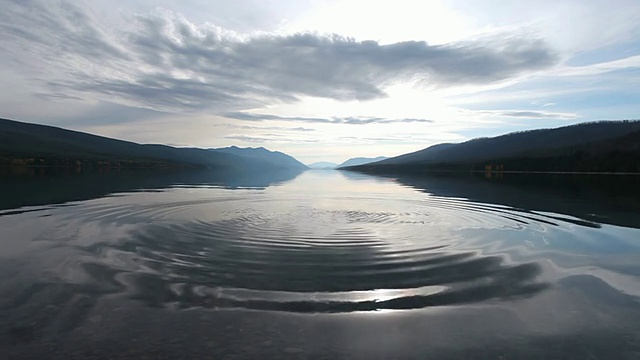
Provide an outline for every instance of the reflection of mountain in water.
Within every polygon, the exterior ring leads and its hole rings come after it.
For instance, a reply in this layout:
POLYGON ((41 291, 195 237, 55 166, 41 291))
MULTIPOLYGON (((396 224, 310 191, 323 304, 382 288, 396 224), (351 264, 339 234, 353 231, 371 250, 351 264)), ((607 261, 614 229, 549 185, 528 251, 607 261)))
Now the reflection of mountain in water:
MULTIPOLYGON (((444 173, 432 173, 423 175, 387 174, 383 178, 391 179, 402 185, 409 186, 439 196, 465 198, 475 202, 498 204, 526 211, 532 210, 567 215, 587 220, 580 225, 596 226, 600 223, 640 228, 640 190, 637 186, 640 176, 572 175, 528 174, 500 174, 499 178, 494 177, 489 178, 468 174, 444 173)), ((350 178, 354 177, 353 173, 345 171, 344 175, 350 178)), ((356 177, 369 176, 361 173, 356 173, 356 177)))
POLYGON ((218 186, 231 189, 238 188, 264 188, 274 184, 292 180, 302 172, 301 170, 281 170, 253 172, 249 171, 218 171, 210 169, 180 170, 136 169, 128 169, 105 171, 84 171, 76 172, 76 169, 36 168, 0 168, 0 210, 15 209, 20 207, 63 203, 97 198, 114 193, 132 191, 143 189, 163 189, 177 185, 199 185, 218 186))

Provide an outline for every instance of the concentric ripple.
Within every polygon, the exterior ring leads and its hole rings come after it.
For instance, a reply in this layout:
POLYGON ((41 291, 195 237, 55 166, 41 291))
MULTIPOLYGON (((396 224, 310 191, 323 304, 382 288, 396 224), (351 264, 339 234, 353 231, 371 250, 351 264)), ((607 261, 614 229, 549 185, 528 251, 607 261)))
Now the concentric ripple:
POLYGON ((67 280, 101 288, 100 292, 117 293, 155 307, 176 307, 239 308, 295 312, 342 312, 408 309, 532 296, 549 286, 540 278, 541 268, 536 262, 513 263, 502 254, 489 255, 463 245, 471 240, 461 235, 463 231, 504 228, 513 231, 543 232, 548 228, 581 221, 500 206, 426 195, 388 198, 381 208, 379 199, 354 196, 330 198, 321 203, 296 196, 275 196, 263 191, 181 187, 154 193, 133 193, 103 201, 81 203, 67 208, 57 216, 57 232, 48 236, 66 240, 53 246, 75 252, 58 269, 67 280))
POLYGON ((329 171, 308 171, 294 177, 260 180, 258 175, 229 183, 207 179, 216 172, 208 172, 194 181, 170 172, 169 177, 155 179, 151 173, 80 177, 69 174, 57 178, 58 186, 48 176, 26 187, 9 182, 0 198, 0 343, 6 358, 83 357, 200 356, 279 357, 291 355, 337 357, 429 357, 438 358, 504 355, 509 347, 523 350, 511 354, 545 358, 544 347, 564 349, 545 357, 561 359, 565 349, 580 350, 578 356, 632 358, 637 349, 640 312, 640 229, 637 178, 620 181, 603 177, 587 182, 553 178, 549 183, 523 174, 526 179, 491 179, 451 175, 378 177, 329 171), (102 356, 93 352, 94 348, 113 348, 102 356))

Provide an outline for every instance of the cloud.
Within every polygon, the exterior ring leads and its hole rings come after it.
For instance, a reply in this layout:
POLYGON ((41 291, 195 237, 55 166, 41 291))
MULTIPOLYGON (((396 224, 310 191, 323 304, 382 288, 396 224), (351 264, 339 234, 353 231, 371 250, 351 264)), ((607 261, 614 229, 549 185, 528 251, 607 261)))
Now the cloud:
POLYGON ((70 2, 56 0, 50 1, 26 0, 8 0, 2 6, 3 10, 0 15, 0 28, 4 40, 1 44, 5 47, 16 49, 20 48, 36 55, 44 56, 50 59, 66 56, 67 53, 74 53, 87 60, 102 61, 116 58, 121 59, 129 59, 128 55, 116 42, 111 40, 107 32, 100 27, 99 23, 83 9, 70 2))
MULTIPOLYGON (((3 34, 0 47, 17 57, 30 57, 34 63, 24 65, 29 69, 36 67, 49 69, 37 77, 49 93, 117 103, 172 113, 208 110, 223 112, 242 110, 271 104, 296 102, 302 96, 320 97, 344 101, 378 99, 386 96, 385 87, 398 82, 409 82, 438 87, 492 83, 553 66, 559 58, 543 41, 526 37, 503 37, 431 46, 423 41, 408 41, 382 45, 374 41, 362 41, 334 34, 297 33, 291 34, 264 33, 245 35, 226 30, 208 23, 196 24, 175 13, 160 11, 132 18, 129 25, 117 30, 104 26, 75 2, 38 0, 22 1, 12 0, 5 4, 0 18, 0 30, 3 34)), ((357 118, 333 118, 329 123, 368 123, 379 121, 357 118)))
POLYGON ((600 62, 583 66, 565 66, 559 67, 552 72, 554 75, 561 76, 572 76, 576 77, 583 76, 590 76, 608 73, 613 73, 617 71, 631 69, 636 69, 640 68, 640 55, 633 55, 610 61, 600 62))
POLYGON ((227 123, 221 124, 216 126, 223 126, 223 127, 240 129, 249 130, 272 130, 283 131, 304 132, 312 132, 316 131, 316 129, 301 127, 294 127, 268 126, 260 126, 244 125, 240 125, 234 124, 227 123))
POLYGON ((263 134, 259 136, 246 135, 240 134, 232 134, 224 137, 226 139, 237 140, 249 143, 258 143, 262 144, 267 143, 273 144, 274 143, 290 143, 294 144, 311 143, 315 143, 319 140, 308 139, 290 138, 286 138, 280 134, 263 134))
POLYGON ((244 112, 228 112, 221 115, 228 118, 247 121, 267 121, 271 120, 299 122, 313 123, 334 124, 362 125, 371 124, 409 123, 432 123, 435 121, 428 119, 406 118, 391 119, 393 118, 371 117, 308 117, 282 116, 267 114, 259 114, 244 112))
POLYGON ((573 119, 577 117, 577 114, 567 113, 559 113, 536 111, 500 111, 496 113, 502 116, 511 117, 534 118, 546 118, 569 119, 573 119))
POLYGON ((551 119, 570 120, 578 118, 579 114, 571 113, 550 112, 531 110, 479 110, 477 111, 470 111, 475 114, 506 117, 519 118, 528 118, 551 119))
POLYGON ((271 144, 275 143, 286 144, 298 144, 319 143, 336 145, 373 144, 384 142, 384 143, 405 144, 417 144, 434 143, 443 138, 449 141, 461 141, 466 138, 455 134, 439 133, 435 136, 417 136, 405 134, 377 137, 363 136, 340 136, 329 139, 315 139, 291 138, 289 134, 269 133, 255 135, 239 134, 231 134, 223 137, 226 139, 237 140, 249 143, 271 144))
POLYGON ((532 103, 530 104, 542 107, 547 107, 554 106, 557 104, 554 102, 548 102, 541 100, 534 100, 530 102, 532 103))
POLYGON ((168 116, 166 113, 159 112, 143 108, 131 107, 103 102, 93 106, 89 107, 77 113, 71 114, 52 114, 48 115, 48 119, 55 120, 55 124, 59 126, 69 126, 73 127, 82 126, 97 126, 106 125, 127 124, 147 121, 151 119, 160 120, 168 116))
POLYGON ((419 143, 417 144, 432 143, 442 141, 452 142, 462 141, 466 139, 465 137, 457 134, 444 132, 437 132, 439 133, 434 133, 424 136, 415 136, 415 134, 403 134, 380 136, 374 137, 366 136, 362 137, 358 136, 342 136, 335 138, 342 143, 368 143, 373 144, 382 142, 401 143, 419 143))

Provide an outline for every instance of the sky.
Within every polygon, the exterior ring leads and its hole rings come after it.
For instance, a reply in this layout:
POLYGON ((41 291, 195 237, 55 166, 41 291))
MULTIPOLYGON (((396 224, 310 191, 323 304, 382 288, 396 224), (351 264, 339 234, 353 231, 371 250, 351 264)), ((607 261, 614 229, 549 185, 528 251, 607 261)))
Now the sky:
POLYGON ((466 0, 433 1, 213 0, 170 1, 166 0, 0 0, 0 117, 66 128, 143 143, 160 143, 183 147, 262 147, 287 153, 303 162, 330 161, 340 163, 351 157, 395 156, 444 142, 459 142, 474 138, 539 128, 557 127, 586 121, 640 119, 640 5, 638 0, 466 0))

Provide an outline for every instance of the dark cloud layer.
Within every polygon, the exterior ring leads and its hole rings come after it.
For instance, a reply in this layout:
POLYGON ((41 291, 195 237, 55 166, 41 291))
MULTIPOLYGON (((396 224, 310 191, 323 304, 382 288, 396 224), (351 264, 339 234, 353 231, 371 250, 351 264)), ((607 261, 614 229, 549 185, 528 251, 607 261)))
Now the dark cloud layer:
POLYGON ((233 119, 248 121, 262 121, 269 120, 290 121, 312 123, 337 124, 360 125, 372 124, 407 123, 431 123, 435 121, 427 119, 405 118, 394 119, 379 117, 330 117, 326 118, 322 117, 308 117, 286 116, 282 116, 267 114, 258 114, 243 112, 230 112, 222 114, 224 116, 233 119))
MULTIPOLYGON (((556 63, 557 57, 543 41, 521 37, 505 38, 441 45, 430 45, 422 41, 410 41, 384 45, 371 41, 360 41, 342 36, 306 33, 289 35, 265 34, 242 36, 208 24, 194 24, 177 15, 162 11, 133 18, 129 28, 108 29, 75 3, 63 1, 12 0, 4 3, 0 16, 1 48, 13 54, 35 54, 51 69, 44 81, 51 96, 69 96, 108 100, 127 105, 167 112, 199 111, 234 112, 236 119, 253 120, 236 111, 273 103, 294 102, 303 95, 343 100, 369 100, 386 96, 384 87, 397 82, 417 82, 427 86, 444 86, 491 83, 548 67, 556 63)), ((306 118, 290 118, 297 121, 354 124, 389 122, 428 121, 419 119, 337 118, 328 119, 306 118)))

